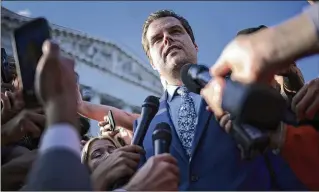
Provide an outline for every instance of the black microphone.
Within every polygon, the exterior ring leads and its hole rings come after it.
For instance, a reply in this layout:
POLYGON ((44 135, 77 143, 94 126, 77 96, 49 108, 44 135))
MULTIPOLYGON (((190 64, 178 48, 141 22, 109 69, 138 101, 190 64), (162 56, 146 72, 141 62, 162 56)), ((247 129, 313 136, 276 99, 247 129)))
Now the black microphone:
MULTIPOLYGON (((227 76, 222 100, 222 108, 230 113, 233 126, 229 133, 234 139, 240 149, 241 153, 243 159, 251 159, 256 155, 264 152, 267 148, 270 142, 269 135, 264 131, 270 128, 277 129, 281 119, 282 119, 282 114, 280 114, 286 104, 282 96, 273 89, 260 85, 243 85, 237 82, 231 81, 227 76), (268 114, 274 114, 270 116, 270 118, 268 114)), ((206 66, 194 64, 187 64, 181 68, 181 79, 185 86, 192 92, 199 94, 201 89, 212 79, 206 66)))
MULTIPOLYGON (((264 130, 277 129, 278 125, 284 118, 284 113, 286 109, 286 103, 283 97, 274 89, 265 85, 255 84, 244 85, 230 80, 230 78, 226 78, 226 83, 223 91, 222 100, 222 108, 227 111, 232 115, 236 117, 237 122, 243 124, 248 124, 264 130)), ((191 64, 184 65, 181 70, 181 79, 185 86, 192 92, 199 94, 201 89, 213 78, 209 75, 209 70, 205 65, 191 64)))
POLYGON ((171 129, 168 123, 162 122, 157 125, 152 135, 153 144, 154 150, 154 155, 156 155, 164 153, 169 153, 169 149, 171 144, 172 135, 171 137, 171 129))
MULTIPOLYGON (((159 98, 154 96, 148 96, 144 101, 141 112, 141 118, 140 122, 137 126, 133 136, 132 143, 132 145, 137 145, 141 146, 143 145, 143 141, 147 131, 150 124, 150 123, 158 111, 159 105, 159 98)), ((126 177, 119 180, 110 188, 113 189, 117 189, 123 186, 128 182, 130 178, 126 177)))
MULTIPOLYGON (((305 125, 311 125, 317 130, 319 130, 319 117, 318 113, 312 120, 306 120, 298 121, 295 114, 291 110, 284 101, 283 96, 274 89, 264 85, 256 84, 244 85, 230 80, 229 76, 226 76, 226 83, 222 100, 222 108, 226 111, 235 116, 238 123, 243 123, 252 125, 262 130, 277 129, 279 122, 282 121, 290 125, 296 126, 305 125)), ((209 75, 209 70, 205 65, 192 64, 187 64, 181 68, 181 78, 185 86, 192 92, 199 94, 201 89, 213 78, 209 75)))
POLYGON ((133 136, 132 143, 133 145, 137 145, 142 146, 143 141, 151 121, 154 117, 158 111, 159 105, 159 98, 154 96, 148 96, 144 101, 141 112, 141 118, 140 122, 137 126, 133 136))

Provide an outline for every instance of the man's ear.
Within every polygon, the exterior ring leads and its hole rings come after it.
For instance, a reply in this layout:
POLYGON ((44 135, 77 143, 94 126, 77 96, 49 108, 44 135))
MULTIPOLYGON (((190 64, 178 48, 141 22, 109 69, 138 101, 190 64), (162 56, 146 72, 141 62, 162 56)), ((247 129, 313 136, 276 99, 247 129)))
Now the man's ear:
POLYGON ((156 67, 153 63, 152 59, 149 57, 149 60, 151 65, 153 69, 153 70, 157 71, 156 67))
POLYGON ((194 41, 194 45, 197 52, 198 52, 199 48, 198 50, 198 46, 194 41))

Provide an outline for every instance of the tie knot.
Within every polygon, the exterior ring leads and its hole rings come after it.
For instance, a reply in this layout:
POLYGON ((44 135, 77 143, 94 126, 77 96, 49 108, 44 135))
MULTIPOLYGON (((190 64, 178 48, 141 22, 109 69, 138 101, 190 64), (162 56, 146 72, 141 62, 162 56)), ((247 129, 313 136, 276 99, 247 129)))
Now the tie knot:
POLYGON ((178 88, 177 93, 182 96, 188 94, 189 93, 188 89, 184 86, 182 86, 178 88))

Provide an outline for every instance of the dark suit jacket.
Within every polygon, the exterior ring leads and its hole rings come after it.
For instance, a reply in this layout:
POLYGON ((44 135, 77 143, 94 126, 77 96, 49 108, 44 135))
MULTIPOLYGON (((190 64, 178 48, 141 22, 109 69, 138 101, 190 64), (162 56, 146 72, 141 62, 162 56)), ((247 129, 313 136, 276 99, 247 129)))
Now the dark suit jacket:
POLYGON ((79 157, 70 150, 63 149, 56 148, 58 149, 52 149, 47 151, 43 154, 41 154, 33 165, 32 169, 28 177, 27 185, 23 190, 30 191, 92 191, 89 172, 87 168, 81 162, 79 157))
MULTIPOLYGON (((226 133, 219 125, 212 113, 206 110, 207 103, 202 99, 201 103, 198 122, 193 142, 192 156, 191 160, 187 157, 170 117, 168 109, 168 105, 166 101, 167 93, 165 93, 160 102, 160 106, 158 112, 152 121, 144 139, 143 145, 146 152, 146 160, 154 155, 152 140, 152 134, 157 124, 163 122, 170 123, 172 135, 172 141, 170 149, 170 153, 177 159, 180 172, 180 181, 179 190, 190 190, 195 191, 199 190, 203 191, 208 190, 230 190, 228 191, 242 190, 306 190, 302 183, 298 180, 285 161, 279 155, 275 155, 270 152, 266 154, 275 171, 279 187, 275 186, 271 180, 270 173, 265 162, 264 156, 259 156, 250 161, 241 160, 240 153, 236 145, 231 136, 226 133)), ((136 120, 134 127, 138 124, 138 120, 136 120)), ((141 165, 146 161, 144 160, 141 165)))

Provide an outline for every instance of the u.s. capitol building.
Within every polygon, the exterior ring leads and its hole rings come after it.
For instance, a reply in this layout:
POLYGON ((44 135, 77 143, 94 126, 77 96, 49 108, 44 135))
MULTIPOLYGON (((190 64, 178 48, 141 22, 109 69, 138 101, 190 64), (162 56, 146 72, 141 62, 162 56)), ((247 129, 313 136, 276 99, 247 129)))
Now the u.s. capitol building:
MULTIPOLYGON (((114 43, 92 37, 84 33, 72 29, 68 29, 54 24, 50 24, 52 29, 52 38, 58 42, 63 52, 74 58, 76 62, 75 70, 79 75, 82 94, 93 103, 100 104, 109 105, 126 110, 126 111, 139 113, 141 104, 146 97, 150 95, 160 96, 163 89, 158 75, 148 64, 142 62, 136 58, 126 50, 114 43)), ((19 15, 1 6, 1 47, 5 48, 8 55, 12 55, 12 51, 11 34, 13 29, 30 20, 30 18, 19 15)), ((90 135, 96 135, 98 131, 97 121, 91 121, 90 135)))

